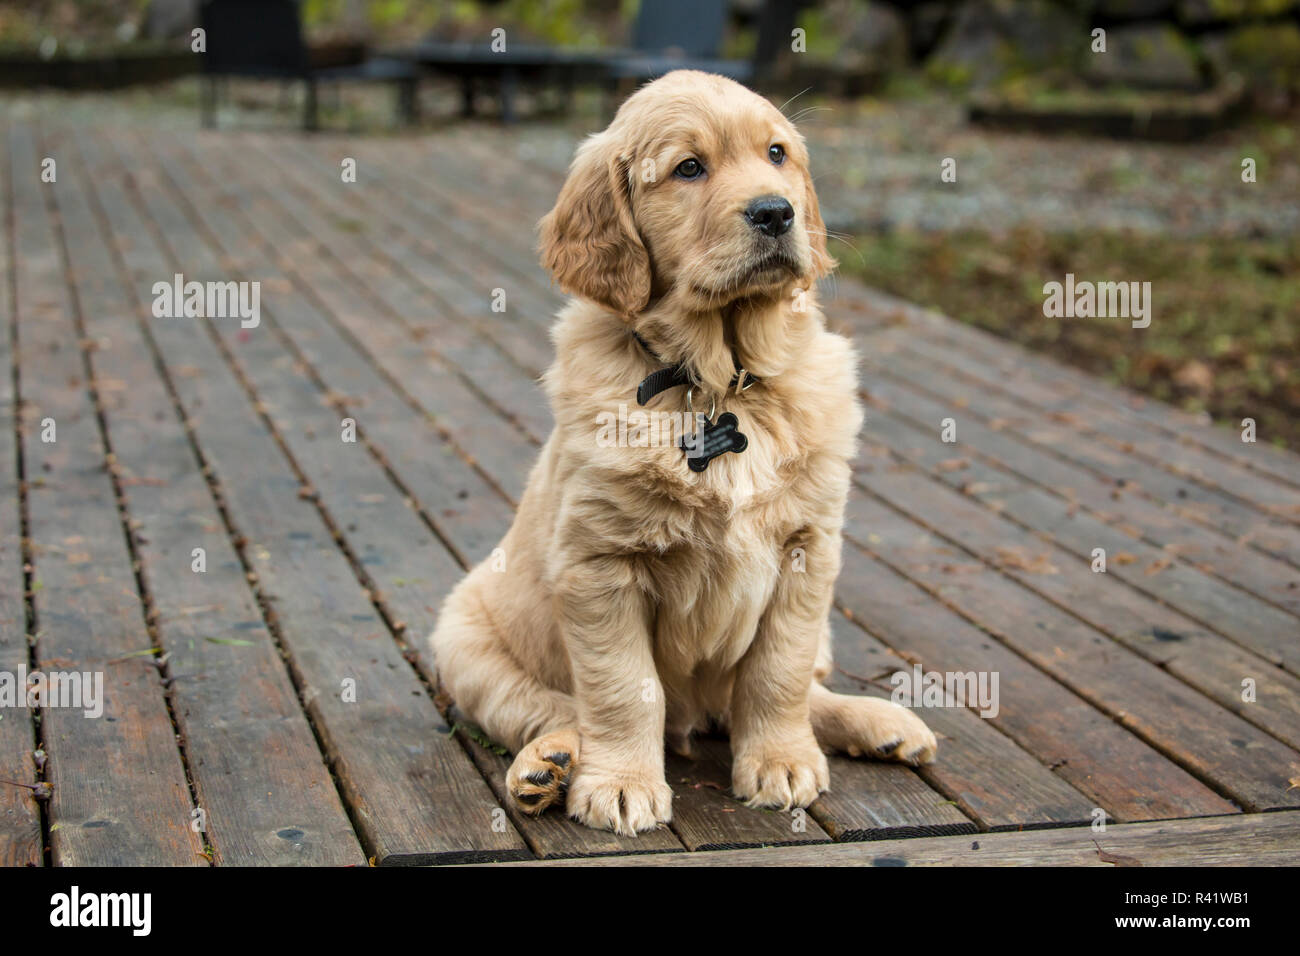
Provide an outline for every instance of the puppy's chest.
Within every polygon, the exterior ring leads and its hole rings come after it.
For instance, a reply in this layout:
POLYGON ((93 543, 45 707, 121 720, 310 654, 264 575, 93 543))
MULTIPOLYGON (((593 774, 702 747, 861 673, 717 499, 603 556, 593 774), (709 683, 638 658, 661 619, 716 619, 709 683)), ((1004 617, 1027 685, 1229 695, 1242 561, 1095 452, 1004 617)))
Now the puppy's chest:
POLYGON ((710 660, 729 667, 744 653, 775 589, 783 557, 781 534, 753 516, 743 514, 722 525, 711 525, 711 533, 682 543, 648 562, 656 597, 656 641, 660 652, 671 655, 689 670, 698 663, 710 660))
POLYGON ((798 468, 779 469, 761 434, 756 434, 747 449, 739 454, 728 452, 697 474, 675 461, 674 486, 665 508, 660 543, 668 545, 649 564, 658 596, 657 625, 660 646, 685 661, 733 664, 744 652, 775 589, 785 555, 783 546, 809 519, 808 483, 798 468))

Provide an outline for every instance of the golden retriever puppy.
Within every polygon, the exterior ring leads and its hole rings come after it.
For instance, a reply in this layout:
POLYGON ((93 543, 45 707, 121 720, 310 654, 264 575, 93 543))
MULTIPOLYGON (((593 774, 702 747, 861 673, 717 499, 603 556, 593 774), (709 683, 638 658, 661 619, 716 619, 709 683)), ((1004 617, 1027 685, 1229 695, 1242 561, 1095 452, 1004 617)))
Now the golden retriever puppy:
POLYGON ((665 742, 685 754, 693 731, 712 723, 731 735, 733 793, 753 806, 787 809, 809 805, 829 784, 825 749, 925 763, 934 758, 936 739, 915 714, 888 701, 833 694, 819 683, 832 669, 828 616, 840 563, 842 517, 861 417, 851 345, 825 328, 813 284, 832 269, 804 141, 779 110, 739 84, 716 75, 679 70, 643 87, 625 102, 608 128, 580 145, 555 207, 540 223, 543 264, 571 298, 553 330, 557 358, 543 379, 556 423, 530 476, 513 524, 493 556, 476 567, 447 598, 431 642, 441 680, 462 711, 516 755, 507 777, 511 798, 530 813, 566 798, 568 814, 587 825, 633 835, 671 818, 671 793, 664 776, 665 742))

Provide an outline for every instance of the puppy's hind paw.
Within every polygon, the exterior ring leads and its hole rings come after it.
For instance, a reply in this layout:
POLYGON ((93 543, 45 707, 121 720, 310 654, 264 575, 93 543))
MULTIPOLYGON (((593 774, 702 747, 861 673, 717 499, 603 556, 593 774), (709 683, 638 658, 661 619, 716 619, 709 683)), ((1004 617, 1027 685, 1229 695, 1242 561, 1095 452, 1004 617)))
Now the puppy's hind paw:
POLYGON ((562 804, 579 755, 579 736, 577 730, 566 730, 546 734, 532 741, 519 751, 507 773, 506 781, 509 794, 519 810, 530 815, 539 815, 557 801, 562 804))
POLYGON ((853 757, 872 757, 918 765, 933 762, 938 745, 934 734, 914 712, 890 701, 872 697, 859 697, 823 692, 814 699, 813 723, 818 742, 824 748, 841 752, 853 757))

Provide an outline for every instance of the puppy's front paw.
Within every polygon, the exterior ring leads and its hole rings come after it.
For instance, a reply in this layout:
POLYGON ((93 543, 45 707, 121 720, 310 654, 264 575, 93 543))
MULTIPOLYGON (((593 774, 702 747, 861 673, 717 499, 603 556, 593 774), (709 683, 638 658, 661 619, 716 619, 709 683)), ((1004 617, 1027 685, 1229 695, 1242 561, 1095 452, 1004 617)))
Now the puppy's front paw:
POLYGON ((734 794, 750 807, 786 810, 810 805, 829 785, 829 771, 826 757, 810 738, 804 743, 783 748, 742 750, 733 757, 732 784, 734 794))
POLYGON ((570 817, 590 827, 609 830, 628 837, 652 829, 671 820, 672 794, 661 770, 607 770, 583 764, 571 781, 566 808, 570 817))

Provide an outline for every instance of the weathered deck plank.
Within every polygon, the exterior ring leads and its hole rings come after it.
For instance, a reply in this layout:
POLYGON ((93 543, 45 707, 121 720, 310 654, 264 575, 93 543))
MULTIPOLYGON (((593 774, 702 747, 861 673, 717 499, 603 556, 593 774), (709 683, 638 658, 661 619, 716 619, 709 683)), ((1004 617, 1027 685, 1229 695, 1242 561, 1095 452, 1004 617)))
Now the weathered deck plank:
MULTIPOLYGON (((868 427, 871 437, 889 442, 899 457, 927 469, 933 479, 951 486, 1002 517, 1021 525, 1029 535, 1028 544, 992 543, 981 549, 981 556, 1013 578, 1189 683, 1228 709, 1292 745, 1300 744, 1300 681, 1278 665, 1295 659, 1293 629, 1281 612, 1221 582, 1207 583, 1198 568, 1175 564, 1166 552, 1126 540, 1068 504, 969 457, 953 458, 954 453, 970 454, 977 446, 967 443, 947 445, 921 430, 913 431, 888 415, 876 415, 868 427), (1178 602, 1178 596, 1206 590, 1247 619, 1269 618, 1248 634, 1251 640, 1234 643, 1168 605, 1202 607, 1201 598, 1178 602), (1093 548, 1104 547, 1108 558, 1105 576, 1092 568, 1093 548), (1243 701, 1242 682, 1246 677, 1256 681, 1257 700, 1243 701), (1169 572, 1169 581, 1155 589, 1146 583, 1169 572), (1239 646, 1243 643, 1267 654, 1263 656, 1239 646), (1114 585, 1111 574, 1125 584, 1114 585)), ((986 528, 1008 527, 992 521, 986 528)))
MULTIPOLYGON (((984 829, 993 830, 1069 825, 1090 821, 1095 804, 1069 782, 969 708, 948 700, 945 706, 924 708, 921 715, 939 740, 944 759, 922 768, 920 773, 984 829)), ((837 616, 832 618, 837 671, 830 685, 836 690, 860 693, 865 684, 845 678, 851 673, 866 678, 871 667, 883 662, 891 674, 911 667, 869 633, 837 616)), ((879 684, 868 684, 873 696, 882 696, 879 684)))
MULTIPOLYGON (((14 323, 10 224, 11 184, 8 150, 0 150, 0 209, 4 210, 0 233, 0 672, 14 680, 28 663, 27 629, 21 503, 19 484, 17 399, 14 389, 16 371, 13 347, 14 323)), ((0 782, 0 827, 0 866, 39 866, 43 863, 41 815, 34 793, 37 777, 33 754, 36 744, 32 712, 25 708, 0 708, 0 782)))
POLYGON ((1064 499, 1068 503, 1179 560, 1230 583, 1294 615, 1300 612, 1300 569, 1246 545, 1219 530, 1196 524, 1170 507, 1163 506, 1140 494, 1123 462, 1117 462, 1107 478, 1052 453, 1051 446, 1036 444, 1037 423, 1022 407, 989 395, 986 391, 948 377, 929 374, 930 366, 903 349, 890 352, 887 360, 874 358, 876 348, 889 348, 878 336, 872 336, 873 356, 867 370, 868 392, 877 408, 903 417, 927 429, 947 415, 959 417, 962 449, 950 448, 949 452, 970 449, 994 465, 1064 499))
MULTIPOLYGON (((998 713, 989 720, 1093 801, 1113 819, 1123 821, 1233 813, 1237 808, 1117 724, 1106 715, 921 589, 850 542, 846 547, 837 593, 838 603, 874 633, 928 671, 997 674, 998 713), (1146 783, 1140 791, 1132 785, 1138 778, 1146 783)), ((857 675, 857 682, 881 673, 881 661, 874 657, 860 662, 845 654, 844 641, 837 646, 837 668, 857 675)))
POLYGON ((53 787, 49 810, 52 857, 56 865, 206 865, 201 838, 191 827, 191 797, 159 673, 147 651, 152 647, 91 397, 72 303, 65 286, 58 239, 39 176, 40 165, 31 128, 14 125, 9 133, 14 202, 15 270, 24 455, 37 634, 37 663, 45 670, 100 675, 103 689, 102 714, 88 717, 84 708, 48 707, 41 711, 41 732, 48 756, 47 777, 53 787), (53 422, 53 441, 42 440, 53 422))
MULTIPOLYGON (((545 433, 550 427, 549 413, 532 379, 549 364, 552 352, 546 330, 520 319, 522 292, 499 276, 483 271, 481 260, 475 272, 456 267, 454 258, 465 253, 445 236, 455 220, 444 213, 439 219, 429 213, 421 193, 410 189, 399 193, 374 188, 380 184, 361 180, 345 187, 338 183, 338 168, 316 163, 316 176, 305 178, 299 174, 284 186, 311 198, 311 204, 296 207, 307 212, 316 204, 338 216, 350 213, 372 223, 381 222, 388 237, 381 254, 400 274, 417 280, 436 308, 430 311, 428 299, 414 314, 441 319, 430 326, 430 343, 472 381, 487 392, 491 400, 517 420, 545 433), (496 289, 502 290, 504 311, 492 311, 496 289)), ((267 156, 275 169, 286 163, 286 156, 267 156)), ((409 308, 399 310, 399 314, 412 314, 409 308)))
POLYGON ((79 302, 103 417, 156 621, 156 636, 164 653, 177 722, 188 744, 192 778, 214 862, 239 865, 357 865, 366 862, 277 649, 267 630, 194 451, 132 312, 135 303, 100 233, 88 192, 88 178, 104 170, 80 165, 70 144, 49 145, 63 161, 61 182, 50 187, 57 202, 68 254, 68 278, 79 302), (193 549, 202 547, 204 571, 195 572, 193 549))
MULTIPOLYGON (((1086 413, 1102 425, 1096 430, 1115 446, 1131 452, 1130 443, 1168 451, 1171 440, 1187 447, 1171 456, 1170 463, 1191 461, 1181 467, 1190 472, 1220 476, 1233 485, 1244 471, 1256 473, 1248 478, 1253 488, 1258 477, 1265 478, 1266 495, 1285 495, 1291 520, 1295 521, 1294 494, 1300 487, 1294 454, 1271 445, 1266 435, 1254 443, 1242 443, 1239 427, 1212 427, 1193 416, 1168 405, 1125 390, 1047 357, 1033 354, 978 328, 953 322, 881 292, 856 285, 848 293, 878 313, 887 310, 913 327, 913 341, 920 347, 930 343, 948 345, 966 373, 997 383, 998 387, 1028 400, 1031 393, 1045 400, 1044 410, 1066 410, 1086 413)), ((1145 455, 1148 463, 1167 467, 1157 456, 1145 455)), ((1177 474, 1177 467, 1166 468, 1177 474)))
POLYGON ((956 610, 1179 762, 1182 766, 1249 809, 1300 806, 1300 793, 1288 788, 1288 778, 1296 774, 1298 753, 1217 705, 1160 668, 1109 640, 1106 636, 987 565, 974 564, 953 574, 952 565, 966 564, 961 546, 975 538, 991 554, 999 544, 1015 546, 1024 536, 998 528, 1003 519, 975 511, 955 493, 908 470, 891 473, 879 470, 858 475, 872 495, 856 494, 850 500, 847 533, 852 540, 956 610), (984 521, 995 523, 992 531, 979 528, 984 521), (894 510, 910 519, 901 522, 894 510))
MULTIPOLYGON (((1183 517, 1213 527, 1294 564, 1300 565, 1300 533, 1289 514, 1293 489, 1275 479, 1200 451, 1194 445, 1167 438, 1151 426, 1129 422, 1116 410, 1101 411, 1089 406, 1086 392, 1070 398, 1058 398, 1041 382, 1025 388, 1019 384, 1034 365, 1006 343, 999 343, 1000 360, 990 368, 991 358, 969 355, 938 335, 928 337, 918 328, 906 337, 905 350, 930 367, 927 381, 945 375, 976 389, 983 403, 1001 403, 1014 416, 1032 416, 1031 433, 1037 442, 1115 479, 1125 479, 1133 490, 1176 508, 1183 517), (1206 478, 1198 458, 1188 465, 1184 459, 1195 451, 1211 460, 1217 480, 1206 478), (1275 503, 1271 506, 1242 495, 1246 488, 1259 489, 1261 483, 1275 503), (1103 433, 1100 428, 1110 421, 1119 422, 1103 433)), ((1187 427, 1188 435, 1213 434, 1209 429, 1187 427)))
MULTIPOLYGON (((282 638, 305 690, 310 713, 349 800, 354 819, 377 861, 412 863, 516 856, 527 852, 515 829, 493 827, 494 797, 446 727, 334 539, 334 535, 282 453, 279 444, 202 324, 185 320, 152 323, 152 335, 168 367, 190 369, 173 383, 239 534, 247 540, 244 552, 274 610, 282 638), (258 472, 247 471, 241 463, 257 461, 258 472)), ((221 275, 213 260, 181 263, 158 246, 135 204, 138 197, 121 188, 121 165, 117 174, 98 181, 98 196, 114 230, 133 237, 133 281, 146 283, 184 267, 196 276, 221 275)), ((81 140, 82 150, 97 160, 109 142, 81 140)), ((171 234, 184 235, 190 227, 177 221, 171 234)))
POLYGON ((1300 861, 1300 813, 1292 812, 1219 818, 1150 822, 1109 826, 1103 834, 1084 828, 958 836, 839 845, 631 857, 597 861, 571 860, 507 865, 586 866, 774 866, 1063 866, 1111 867, 1136 863, 1144 867, 1177 866, 1296 866, 1300 861))
MULTIPOLYGON (((329 307, 363 355, 390 374, 468 456, 511 481, 504 490, 515 500, 522 491, 517 460, 508 457, 520 430, 517 415, 544 406, 534 381, 535 369, 518 365, 483 334, 482 323, 474 322, 391 257, 401 255, 399 242, 385 241, 377 254, 376 245, 337 225, 343 215, 365 215, 352 185, 313 183, 314 192, 304 192, 307 185, 270 165, 270 189, 247 184, 221 185, 223 195, 232 196, 276 248, 314 248, 314 254, 295 257, 291 265, 329 307), (357 267, 381 255, 382 270, 357 267), (509 402, 498 393, 497 383, 516 391, 509 402), (429 375, 431 363, 442 375, 429 375), (494 407, 501 415, 483 414, 494 407), (277 216, 267 211, 278 206, 277 216)), ((423 276, 440 274, 429 266, 428 256, 404 255, 403 259, 423 276)), ((232 183, 232 177, 214 164, 207 178, 214 184, 232 183)), ((486 313, 491 290, 470 306, 486 313)), ((383 229, 382 221, 371 220, 371 229, 383 229)))
POLYGON ((672 828, 689 850, 695 851, 752 846, 771 846, 830 842, 830 835, 806 811, 751 810, 731 795, 730 750, 728 741, 707 737, 694 740, 690 758, 669 753, 666 763, 666 777, 674 791, 672 828))
MULTIPOLYGON (((442 375, 430 373, 429 345, 414 341, 390 316, 380 317, 364 296, 366 286, 348 282, 343 259, 323 259, 314 247, 304 247, 285 224, 292 212, 275 208, 269 195, 237 193, 242 220, 219 216, 210 227, 234 264, 245 267, 240 255, 254 239, 268 257, 274 249, 283 250, 277 265, 296 282, 291 296, 301 309, 315 309, 316 322, 283 323, 283 329, 338 400, 390 464, 433 525, 465 565, 487 556, 509 526, 512 510, 508 499, 497 491, 496 477, 508 471, 522 471, 518 459, 487 472, 485 464, 497 461, 493 455, 476 456, 487 448, 510 452, 527 443, 521 433, 497 416, 484 414, 484 403, 444 366, 442 375), (310 288, 309 300, 299 292, 310 288)), ((230 195, 210 178, 200 179, 193 168, 166 158, 162 164, 186 195, 202 200, 204 209, 230 195)), ((302 227, 315 237, 324 224, 307 220, 302 227)), ((339 249, 347 261, 357 261, 359 248, 339 249)))

